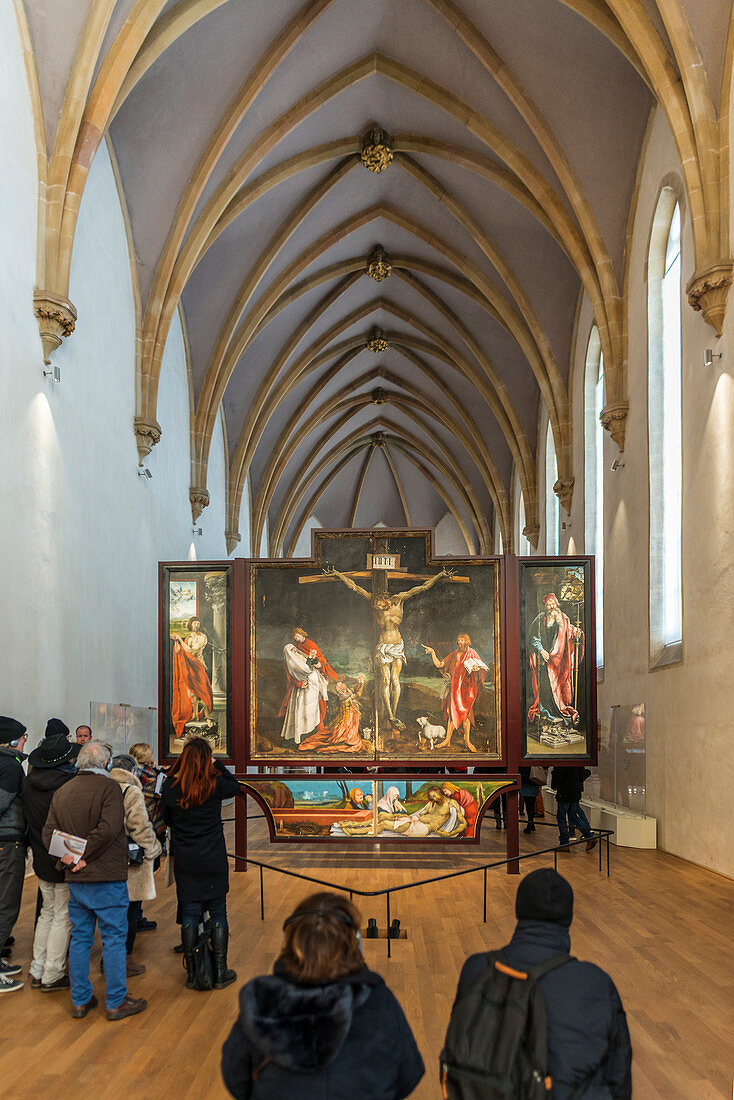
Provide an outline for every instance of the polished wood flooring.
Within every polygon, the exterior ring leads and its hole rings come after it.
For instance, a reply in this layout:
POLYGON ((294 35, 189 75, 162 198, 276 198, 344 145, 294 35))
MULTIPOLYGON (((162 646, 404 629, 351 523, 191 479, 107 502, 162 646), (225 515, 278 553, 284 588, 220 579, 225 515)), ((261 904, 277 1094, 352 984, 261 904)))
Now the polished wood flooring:
MULTIPOLYGON (((596 962, 612 974, 627 1010, 634 1050, 634 1096, 640 1100, 731 1097, 734 1072, 734 883, 665 854, 612 848, 612 878, 599 874, 596 855, 579 847, 558 861, 576 891, 576 916, 571 930, 573 954, 596 962)), ((158 877, 159 898, 145 906, 146 915, 159 921, 157 931, 139 936, 134 955, 148 970, 130 982, 131 993, 148 998, 148 1011, 124 1022, 108 1023, 99 1008, 82 1021, 72 1020, 67 994, 44 995, 29 988, 0 998, 0 1096, 13 1100, 29 1097, 152 1100, 227 1097, 219 1076, 220 1047, 235 1018, 238 988, 246 979, 268 970, 279 947, 282 920, 311 887, 297 880, 264 871, 265 920, 261 922, 258 872, 233 875, 229 899, 232 936, 230 959, 240 981, 226 990, 200 994, 185 990, 180 960, 170 951, 177 939, 174 890, 165 888, 162 871, 158 877)), ((438 1097, 437 1061, 461 963, 468 954, 507 942, 512 930, 516 879, 496 869, 488 874, 488 921, 482 924, 482 875, 469 876, 393 895, 391 915, 399 917, 409 938, 393 943, 393 958, 387 960, 385 940, 365 942, 365 957, 386 979, 403 1006, 426 1062, 427 1074, 413 1096, 419 1100, 438 1097)), ((488 821, 481 848, 459 853, 401 847, 380 858, 377 850, 268 844, 263 821, 250 821, 250 856, 364 890, 402 884, 503 856, 499 834, 488 821)), ((25 965, 30 961, 35 880, 28 878, 13 957, 25 965)), ((521 854, 553 844, 555 829, 539 827, 534 836, 521 836, 521 854)), ((356 899, 365 920, 374 915, 384 927, 385 900, 356 899)), ((96 947, 93 953, 93 979, 98 997, 104 996, 96 947)), ((524 863, 523 872, 553 861, 545 856, 524 863)))

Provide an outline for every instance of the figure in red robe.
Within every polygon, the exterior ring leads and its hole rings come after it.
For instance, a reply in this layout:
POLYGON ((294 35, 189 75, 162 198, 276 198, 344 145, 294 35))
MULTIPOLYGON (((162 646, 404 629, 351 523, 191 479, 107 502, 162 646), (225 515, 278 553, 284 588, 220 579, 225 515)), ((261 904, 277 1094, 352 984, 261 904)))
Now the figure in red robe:
POLYGON ((474 704, 484 683, 489 668, 471 646, 471 640, 468 634, 462 632, 457 637, 457 648, 440 661, 430 646, 423 645, 424 651, 429 654, 435 667, 443 671, 446 686, 442 698, 442 713, 447 723, 446 738, 435 747, 440 749, 450 747, 452 736, 455 730, 462 730, 465 747, 472 753, 477 751, 470 739, 471 728, 474 724, 474 704))
POLYGON ((299 751, 306 752, 330 753, 334 752, 355 753, 371 751, 372 747, 371 742, 362 738, 360 731, 361 712, 359 702, 364 687, 365 675, 360 673, 357 678, 357 684, 351 691, 343 681, 337 681, 336 688, 339 704, 336 716, 334 720, 301 741, 298 746, 299 751))
POLYGON ((540 718, 557 725, 576 726, 579 718, 575 703, 575 677, 584 655, 584 635, 582 630, 571 623, 567 615, 562 611, 555 593, 548 593, 543 597, 544 609, 531 624, 528 636, 528 648, 532 682, 533 700, 528 712, 528 721, 532 722, 540 718))
POLYGON ((177 633, 170 635, 174 643, 171 664, 172 699, 171 716, 177 738, 181 738, 187 721, 200 717, 200 712, 203 707, 204 718, 208 718, 213 707, 212 685, 203 658, 203 653, 208 641, 207 635, 201 629, 200 620, 194 617, 187 624, 188 636, 184 639, 177 633))
POLYGON ((445 795, 457 801, 461 808, 467 823, 466 831, 464 835, 467 837, 474 837, 479 808, 477 800, 473 797, 469 791, 458 787, 451 782, 445 781, 442 786, 442 790, 445 795))

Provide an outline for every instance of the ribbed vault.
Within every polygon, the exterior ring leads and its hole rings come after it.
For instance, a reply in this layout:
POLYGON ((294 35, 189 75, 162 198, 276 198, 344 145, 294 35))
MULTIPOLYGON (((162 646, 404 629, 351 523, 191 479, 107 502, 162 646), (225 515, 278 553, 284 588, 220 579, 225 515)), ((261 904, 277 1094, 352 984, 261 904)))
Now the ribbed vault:
POLYGON ((627 395, 625 247, 637 169, 651 106, 659 104, 676 139, 698 266, 688 291, 691 304, 719 329, 730 283, 728 127, 732 86, 730 0, 708 0, 707 11, 719 31, 697 46, 695 0, 372 0, 77 0, 73 14, 39 0, 16 0, 35 47, 42 184, 36 309, 47 358, 74 326, 75 310, 67 297, 76 223, 90 164, 105 134, 114 146, 136 254, 135 284, 139 302, 135 426, 141 459, 159 440, 158 383, 166 342, 176 310, 182 310, 189 342, 193 397, 191 442, 192 500, 205 500, 210 446, 218 414, 224 412, 229 443, 228 540, 235 546, 243 499, 251 497, 253 547, 267 529, 273 554, 291 551, 314 510, 347 527, 378 513, 402 523, 432 524, 449 512, 471 552, 490 552, 495 516, 506 548, 513 545, 509 488, 518 470, 531 540, 539 525, 536 450, 539 416, 549 416, 565 500, 573 481, 569 369, 579 293, 588 294, 604 355, 607 401, 602 420, 623 448, 627 395))

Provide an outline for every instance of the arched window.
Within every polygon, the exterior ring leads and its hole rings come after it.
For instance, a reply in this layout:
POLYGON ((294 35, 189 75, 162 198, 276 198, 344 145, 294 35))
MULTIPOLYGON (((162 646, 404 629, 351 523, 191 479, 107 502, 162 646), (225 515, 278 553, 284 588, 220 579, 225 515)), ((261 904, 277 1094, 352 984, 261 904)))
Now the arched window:
POLYGON ((513 490, 514 510, 514 521, 515 551, 518 556, 529 556, 532 552, 531 544, 523 532, 526 525, 525 504, 518 471, 515 469, 513 490))
POLYGON ((604 660, 604 440, 605 433, 600 418, 604 403, 604 363, 598 331, 595 326, 590 333, 585 366, 584 416, 584 444, 585 462, 584 471, 585 553, 595 555, 596 653, 597 668, 603 668, 604 660))
POLYGON ((553 488, 558 479, 557 462, 552 429, 549 420, 546 425, 545 471, 545 552, 549 555, 558 555, 559 548, 560 501, 553 488))
POLYGON ((495 509, 494 514, 494 553, 497 555, 503 554, 504 550, 499 513, 496 507, 495 509))
POLYGON ((680 659, 682 652, 682 442, 681 407, 681 209, 674 192, 667 187, 662 190, 654 218, 648 265, 648 421, 650 505, 649 514, 649 593, 650 659, 656 665, 680 659))

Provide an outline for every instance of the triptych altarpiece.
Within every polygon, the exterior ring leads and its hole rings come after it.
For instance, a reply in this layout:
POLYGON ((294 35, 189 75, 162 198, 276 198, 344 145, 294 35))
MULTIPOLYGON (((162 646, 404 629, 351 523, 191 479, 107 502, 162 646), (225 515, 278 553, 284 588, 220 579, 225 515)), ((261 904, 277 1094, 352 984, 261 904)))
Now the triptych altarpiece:
POLYGON ((518 768, 527 764, 594 763, 596 755, 593 559, 588 558, 436 557, 430 530, 314 531, 311 559, 238 559, 222 562, 160 564, 160 759, 170 762, 192 735, 206 736, 215 754, 231 765, 266 811, 272 840, 477 842, 482 816, 503 793, 518 791, 518 768))

